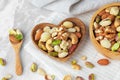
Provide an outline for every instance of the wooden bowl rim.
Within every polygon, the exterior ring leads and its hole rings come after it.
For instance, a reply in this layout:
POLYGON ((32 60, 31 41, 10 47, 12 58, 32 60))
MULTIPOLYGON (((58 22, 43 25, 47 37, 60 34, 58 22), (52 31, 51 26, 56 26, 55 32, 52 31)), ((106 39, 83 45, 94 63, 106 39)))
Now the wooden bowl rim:
POLYGON ((32 30, 31 35, 32 41, 37 48, 43 53, 52 58, 58 61, 60 61, 64 62, 68 60, 75 52, 76 50, 79 46, 85 36, 86 30, 85 24, 79 19, 74 17, 70 17, 72 18, 67 18, 65 19, 57 25, 50 23, 42 23, 35 25, 33 29, 32 30), (82 36, 78 45, 77 46, 77 47, 73 53, 71 53, 71 55, 66 56, 68 57, 62 58, 58 58, 48 55, 47 52, 46 52, 39 48, 35 42, 33 34, 35 29, 36 29, 36 27, 47 24, 48 25, 53 25, 49 27, 55 27, 56 25, 56 27, 60 25, 65 21, 72 21, 74 23, 76 22, 73 20, 76 20, 80 22, 76 24, 79 25, 77 24, 81 25, 78 27, 81 27, 82 31, 81 29, 82 33, 81 31, 82 35, 82 36))
POLYGON ((90 38, 93 44, 94 44, 98 45, 94 47, 97 47, 105 51, 106 52, 113 54, 118 55, 120 54, 119 52, 114 52, 107 49, 101 46, 100 44, 95 38, 93 30, 93 24, 96 17, 98 13, 99 13, 103 10, 109 7, 116 6, 120 6, 120 2, 117 2, 113 3, 105 5, 96 11, 93 16, 91 20, 89 30, 90 38), (95 41, 94 43, 92 40, 92 39, 95 41))

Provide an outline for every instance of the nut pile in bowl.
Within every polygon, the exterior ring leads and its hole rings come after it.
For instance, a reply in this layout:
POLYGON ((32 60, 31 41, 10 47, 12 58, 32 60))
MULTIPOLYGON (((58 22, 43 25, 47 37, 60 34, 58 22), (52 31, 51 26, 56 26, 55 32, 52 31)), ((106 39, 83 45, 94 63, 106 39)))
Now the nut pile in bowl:
POLYGON ((32 39, 36 46, 42 51, 53 58, 60 59, 62 61, 66 61, 69 57, 70 59, 70 57, 78 46, 78 45, 80 42, 84 34, 85 30, 84 24, 78 19, 76 18, 67 18, 67 19, 63 21, 58 25, 56 25, 48 23, 43 23, 39 24, 36 26, 35 27, 32 32, 32 39))
POLYGON ((98 51, 102 53, 106 56, 113 59, 120 59, 120 3, 114 3, 106 5, 98 10, 94 15, 91 21, 90 28, 90 36, 93 43, 96 47, 98 51))

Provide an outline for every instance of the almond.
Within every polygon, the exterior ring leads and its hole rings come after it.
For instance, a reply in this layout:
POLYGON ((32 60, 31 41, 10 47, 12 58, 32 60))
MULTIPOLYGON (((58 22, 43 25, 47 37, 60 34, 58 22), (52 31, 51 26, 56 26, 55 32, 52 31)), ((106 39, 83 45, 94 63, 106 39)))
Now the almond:
POLYGON ((77 37, 80 38, 81 38, 81 33, 80 32, 76 32, 77 37))
POLYGON ((97 15, 101 16, 106 13, 104 9, 103 11, 102 11, 97 15))
POLYGON ((110 63, 108 59, 101 59, 97 61, 98 64, 103 65, 108 65, 110 63))
POLYGON ((39 40, 43 31, 44 30, 39 29, 38 31, 37 29, 35 36, 35 40, 39 40))

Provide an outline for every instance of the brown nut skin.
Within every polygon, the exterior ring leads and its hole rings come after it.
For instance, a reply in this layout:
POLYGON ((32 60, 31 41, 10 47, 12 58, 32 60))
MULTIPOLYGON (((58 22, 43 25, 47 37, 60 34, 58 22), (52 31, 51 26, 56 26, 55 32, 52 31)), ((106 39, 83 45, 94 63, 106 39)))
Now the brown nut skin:
POLYGON ((101 16, 106 13, 104 9, 103 11, 102 11, 97 15, 101 16))
POLYGON ((14 35, 9 35, 10 41, 14 43, 17 43, 21 41, 19 40, 17 40, 14 35))
POLYGON ((73 53, 76 48, 77 48, 78 44, 73 44, 69 49, 69 51, 68 49, 69 54, 73 53))
POLYGON ((108 13, 104 13, 101 18, 102 19, 108 18, 107 17, 111 14, 108 13))
POLYGON ((114 21, 115 17, 114 15, 110 15, 106 18, 108 18, 112 21, 114 21))
POLYGON ((38 31, 37 29, 35 36, 35 40, 39 40, 41 36, 41 35, 43 32, 43 30, 39 29, 38 31))
POLYGON ((108 59, 101 59, 96 62, 100 65, 108 65, 110 63, 108 59))

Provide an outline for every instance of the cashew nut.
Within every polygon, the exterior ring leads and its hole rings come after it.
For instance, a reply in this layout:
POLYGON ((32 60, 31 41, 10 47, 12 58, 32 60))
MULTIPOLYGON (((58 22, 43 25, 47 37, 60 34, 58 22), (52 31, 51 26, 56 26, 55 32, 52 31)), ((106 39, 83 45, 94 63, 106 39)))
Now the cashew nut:
POLYGON ((75 27, 76 31, 79 32, 80 32, 80 27, 76 26, 75 27))
POLYGON ((50 39, 48 39, 46 43, 46 46, 47 50, 51 52, 52 50, 53 52, 53 48, 50 44, 52 43, 52 38, 50 39))
POLYGON ((78 42, 78 38, 73 32, 72 34, 71 32, 70 37, 72 41, 72 44, 77 44, 78 42))
POLYGON ((49 52, 53 51, 53 47, 49 44, 46 43, 46 47, 49 52))

